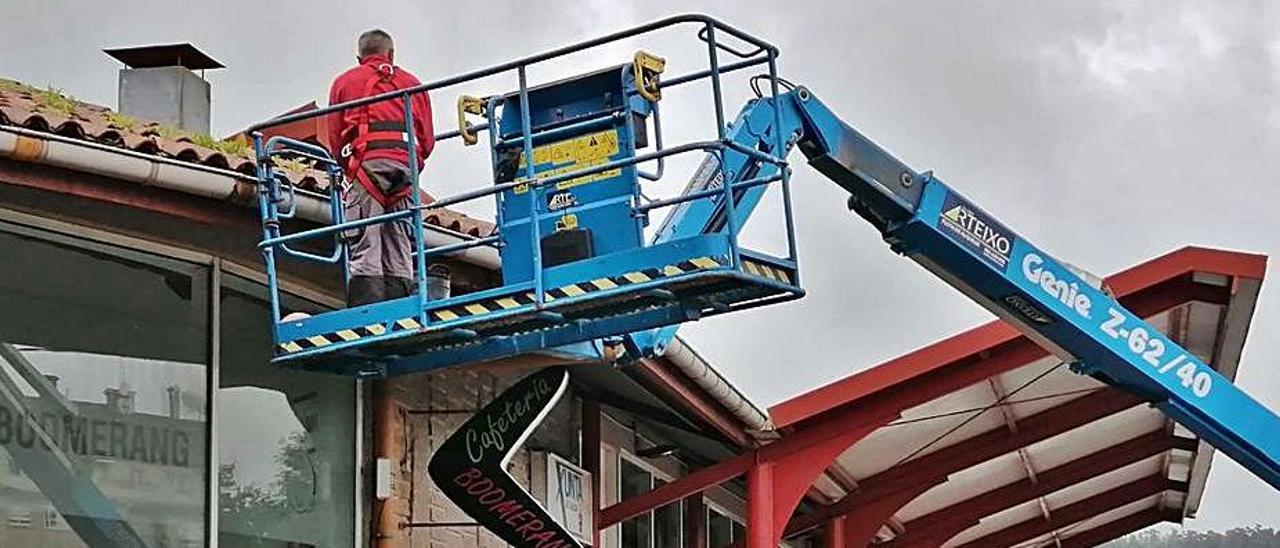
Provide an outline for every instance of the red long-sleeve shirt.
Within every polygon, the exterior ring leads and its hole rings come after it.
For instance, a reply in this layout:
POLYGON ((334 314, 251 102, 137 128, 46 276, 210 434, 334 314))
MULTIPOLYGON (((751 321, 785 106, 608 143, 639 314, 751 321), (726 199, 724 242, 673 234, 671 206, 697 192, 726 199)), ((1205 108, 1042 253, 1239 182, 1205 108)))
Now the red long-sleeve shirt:
MULTIPOLYGON (((413 75, 400 67, 392 65, 385 55, 372 55, 361 59, 360 65, 349 70, 336 78, 331 86, 329 104, 333 105, 387 92, 419 85, 420 81, 413 75), (385 71, 390 67, 392 75, 388 82, 380 79, 377 73, 380 69, 385 71), (369 90, 371 80, 378 80, 369 90)), ((328 145, 336 158, 342 147, 354 134, 353 128, 359 124, 362 110, 367 109, 369 121, 404 121, 404 106, 401 100, 390 100, 328 114, 328 145)), ((411 96, 414 125, 413 131, 417 150, 417 169, 421 170, 426 159, 435 147, 430 100, 426 91, 411 96)), ((408 164, 408 151, 401 149, 374 149, 366 152, 364 159, 387 158, 408 164)))

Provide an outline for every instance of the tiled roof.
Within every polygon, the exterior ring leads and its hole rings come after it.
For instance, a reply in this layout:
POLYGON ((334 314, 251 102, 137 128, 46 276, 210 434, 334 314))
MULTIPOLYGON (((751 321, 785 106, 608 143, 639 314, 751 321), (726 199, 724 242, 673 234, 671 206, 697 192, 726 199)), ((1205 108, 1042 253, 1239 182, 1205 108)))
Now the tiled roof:
MULTIPOLYGON (((133 119, 119 114, 106 107, 76 100, 56 90, 43 90, 0 78, 0 126, 14 126, 36 131, 210 167, 229 170, 252 176, 256 173, 252 152, 232 146, 219 150, 203 146, 195 141, 218 142, 170 128, 156 122, 133 119)), ((427 213, 426 223, 459 233, 480 236, 491 234, 495 228, 492 224, 449 210, 432 210, 427 213)), ((320 172, 308 170, 289 176, 299 188, 327 193, 327 178, 320 172)))

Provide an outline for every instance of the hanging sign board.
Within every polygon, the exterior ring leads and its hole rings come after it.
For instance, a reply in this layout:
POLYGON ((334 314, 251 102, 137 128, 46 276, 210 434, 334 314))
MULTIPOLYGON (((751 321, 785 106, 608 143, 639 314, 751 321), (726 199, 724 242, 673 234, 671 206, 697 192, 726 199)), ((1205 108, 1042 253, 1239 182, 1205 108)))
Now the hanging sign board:
POLYGON ((592 536, 593 527, 591 505, 593 499, 590 473, 554 453, 546 453, 546 506, 551 516, 576 538, 585 543, 589 543, 592 536))
POLYGON ((447 439, 434 454, 428 468, 429 474, 446 496, 468 515, 506 542, 518 548, 581 548, 581 544, 507 473, 508 462, 563 394, 568 385, 568 371, 561 366, 542 370, 521 380, 474 415, 447 439))

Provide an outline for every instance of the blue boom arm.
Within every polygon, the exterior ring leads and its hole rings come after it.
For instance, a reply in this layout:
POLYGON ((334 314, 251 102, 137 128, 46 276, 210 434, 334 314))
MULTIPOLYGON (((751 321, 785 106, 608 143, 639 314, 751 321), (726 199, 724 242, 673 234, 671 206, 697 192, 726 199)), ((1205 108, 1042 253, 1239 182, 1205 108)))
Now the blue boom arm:
MULTIPOLYGON (((765 97, 751 100, 736 117, 724 136, 737 147, 750 149, 778 158, 785 158, 802 133, 803 116, 792 96, 800 90, 781 95, 776 101, 778 112, 774 111, 775 98, 765 97), (783 143, 784 149, 778 150, 778 133, 789 136, 783 143)), ((711 199, 687 201, 675 206, 654 234, 654 245, 701 234, 722 233, 731 227, 741 227, 751 215, 768 186, 754 186, 734 192, 733 224, 730 223, 723 197, 718 195, 711 199)), ((733 185, 778 174, 779 166, 731 148, 718 152, 709 152, 682 193, 689 194, 723 187, 726 179, 733 185)), ((679 323, 661 328, 631 334, 636 349, 643 354, 662 354, 677 332, 679 323)))
MULTIPOLYGON (((786 133, 788 149, 797 144, 812 166, 850 193, 849 207, 874 225, 895 252, 908 256, 1080 371, 1147 398, 1156 406, 1277 489, 1280 482, 1280 418, 1202 361, 1129 311, 1102 290, 997 221, 929 173, 916 172, 839 119, 804 87, 779 95, 779 115, 775 119, 770 98, 751 101, 734 122, 728 137, 738 143, 784 158, 790 150, 770 150, 776 130, 786 133)), ((674 210, 655 237, 661 241, 743 225, 765 189, 761 186, 739 194, 733 210, 736 223, 725 224, 723 203, 692 201, 674 210)), ((725 151, 726 177, 735 182, 763 174, 753 170, 769 169, 750 157, 725 151)), ((640 350, 660 353, 676 332, 676 326, 632 335, 640 350)), ((689 190, 718 182, 695 175, 689 190)))

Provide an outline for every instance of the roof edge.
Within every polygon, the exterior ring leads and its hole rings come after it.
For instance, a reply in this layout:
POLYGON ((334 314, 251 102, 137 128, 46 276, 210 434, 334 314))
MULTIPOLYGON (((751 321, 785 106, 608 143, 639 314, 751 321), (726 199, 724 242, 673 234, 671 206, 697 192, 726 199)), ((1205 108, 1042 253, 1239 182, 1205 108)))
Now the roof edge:
MULTIPOLYGON (((19 127, 0 126, 0 158, 67 169, 72 171, 95 174, 144 186, 152 186, 240 206, 257 207, 256 201, 249 205, 242 199, 246 194, 252 196, 255 192, 244 190, 243 186, 257 184, 254 179, 242 173, 124 149, 19 127)), ((313 222, 326 223, 330 221, 328 199, 303 192, 295 192, 299 217, 313 222)), ((501 262, 493 248, 476 247, 459 254, 457 259, 490 269, 497 269, 501 262)), ((442 227, 424 223, 429 245, 452 245, 470 238, 442 227)))
MULTIPOLYGON (((771 406, 768 411, 777 428, 789 426, 883 390, 906 383, 984 350, 1023 336, 1019 331, 1000 320, 994 320, 881 363, 771 406)), ((1104 279, 1117 296, 1127 295, 1192 272, 1207 272, 1235 277, 1261 280, 1265 274, 1267 255, 1193 246, 1186 246, 1127 268, 1104 279)))
POLYGON ((661 356, 667 360, 743 424, 748 430, 756 432, 766 432, 774 429, 767 412, 753 402, 687 342, 677 335, 661 356))

